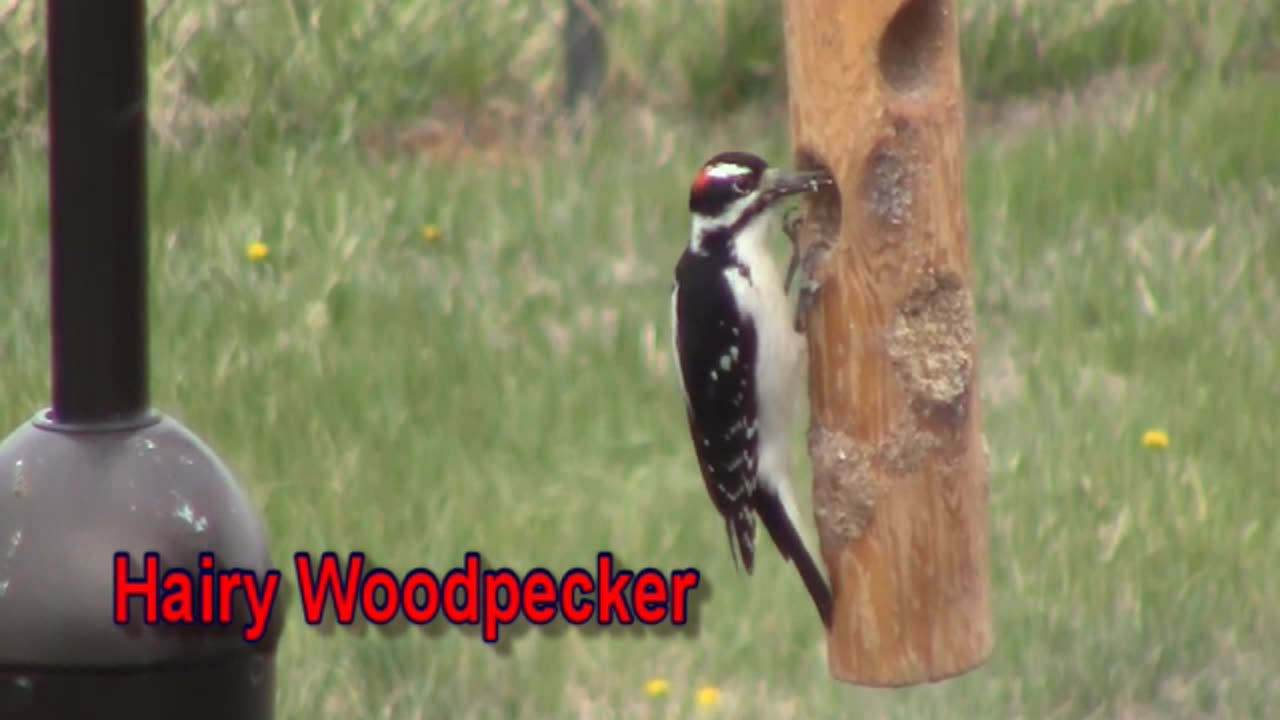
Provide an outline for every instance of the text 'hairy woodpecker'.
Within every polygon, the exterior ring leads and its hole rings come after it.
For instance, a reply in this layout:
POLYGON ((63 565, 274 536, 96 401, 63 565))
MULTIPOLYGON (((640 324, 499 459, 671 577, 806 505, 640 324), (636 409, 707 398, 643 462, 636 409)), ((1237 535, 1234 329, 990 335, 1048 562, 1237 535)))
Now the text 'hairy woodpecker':
POLYGON ((726 152, 710 158, 698 172, 690 191, 691 237, 676 267, 671 303, 674 347, 692 440, 702 476, 714 505, 725 521, 732 553, 750 575, 754 565, 757 516, 785 559, 794 562, 825 626, 830 626, 831 592, 801 537, 789 476, 793 422, 803 361, 803 338, 795 326, 786 287, 768 249, 769 217, 785 197, 818 190, 833 181, 823 172, 780 172, 752 153, 726 152))

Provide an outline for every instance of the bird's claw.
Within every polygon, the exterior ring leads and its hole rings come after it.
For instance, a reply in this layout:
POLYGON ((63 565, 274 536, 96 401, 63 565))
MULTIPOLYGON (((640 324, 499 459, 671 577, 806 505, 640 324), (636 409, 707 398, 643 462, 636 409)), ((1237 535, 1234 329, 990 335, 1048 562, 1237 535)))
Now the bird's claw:
POLYGON ((785 212, 782 223, 782 228, 791 245, 792 251, 784 283, 784 292, 789 294, 795 273, 798 267, 800 258, 799 243, 799 233, 804 221, 796 206, 792 206, 785 212))
POLYGON ((793 254, 792 263, 793 267, 798 265, 804 277, 804 281, 797 294, 794 327, 797 333, 806 334, 809 316, 816 304, 823 284, 817 278, 818 265, 825 257, 832 244, 825 240, 815 240, 801 253, 793 254))
POLYGON ((804 280, 797 294, 795 317, 793 323, 796 332, 803 334, 807 331, 808 317, 816 303, 821 289, 821 284, 816 278, 817 266, 830 248, 830 241, 815 238, 805 250, 800 249, 799 235, 804 223, 804 218, 798 211, 797 207, 793 206, 787 210, 783 218, 783 230, 792 246, 792 252, 784 283, 784 292, 789 295, 797 270, 801 270, 804 280))

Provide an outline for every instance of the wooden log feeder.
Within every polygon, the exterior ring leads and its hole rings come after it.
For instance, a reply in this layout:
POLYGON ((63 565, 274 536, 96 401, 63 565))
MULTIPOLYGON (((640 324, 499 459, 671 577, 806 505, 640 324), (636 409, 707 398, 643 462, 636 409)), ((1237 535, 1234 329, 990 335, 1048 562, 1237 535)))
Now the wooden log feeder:
POLYGON ((821 288, 808 323, 811 418, 809 448, 814 470, 814 505, 822 555, 834 592, 834 618, 828 637, 828 665, 833 678, 853 684, 891 688, 936 681, 968 672, 985 662, 993 648, 988 531, 988 456, 980 426, 974 310, 964 184, 963 121, 956 0, 784 0, 792 141, 800 168, 829 170, 837 184, 807 199, 800 248, 827 247, 813 267, 821 288))

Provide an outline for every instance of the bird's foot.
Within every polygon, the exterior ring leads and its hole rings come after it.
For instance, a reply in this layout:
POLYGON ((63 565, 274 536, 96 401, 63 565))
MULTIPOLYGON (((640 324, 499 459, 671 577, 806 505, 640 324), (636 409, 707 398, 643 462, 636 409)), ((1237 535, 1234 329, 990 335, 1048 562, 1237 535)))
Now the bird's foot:
POLYGON ((792 263, 793 267, 798 265, 803 278, 797 296, 794 326, 797 333, 803 334, 807 333, 808 319, 816 304, 822 288, 822 283, 817 276, 818 267, 832 247, 832 242, 816 238, 803 252, 793 254, 792 263))
POLYGON ((798 207, 792 206, 785 213, 782 223, 782 228, 790 243, 792 251, 784 283, 784 292, 789 295, 794 276, 799 264, 800 257, 799 246, 799 234, 804 222, 803 218, 798 211, 798 207))

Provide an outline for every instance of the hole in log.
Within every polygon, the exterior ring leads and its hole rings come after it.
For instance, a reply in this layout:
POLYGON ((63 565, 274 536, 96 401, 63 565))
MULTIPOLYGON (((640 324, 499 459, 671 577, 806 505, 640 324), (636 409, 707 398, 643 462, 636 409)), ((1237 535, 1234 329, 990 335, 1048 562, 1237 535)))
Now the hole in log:
POLYGON ((861 537, 873 523, 877 504, 895 483, 908 482, 918 477, 927 459, 941 444, 937 437, 919 428, 913 415, 897 417, 878 441, 870 442, 860 440, 840 431, 823 427, 816 423, 811 426, 808 437, 814 475, 814 509, 820 537, 824 547, 840 547, 861 537))
POLYGON ((881 73, 886 83, 897 93, 910 93, 924 89, 930 84, 941 53, 949 3, 944 0, 907 0, 889 24, 880 42, 879 57, 881 73))
POLYGON ((797 154, 797 169, 806 171, 819 170, 824 171, 836 180, 835 184, 825 187, 817 192, 806 196, 805 230, 810 242, 817 240, 833 244, 838 240, 842 221, 839 179, 831 170, 827 163, 823 162, 816 153, 807 148, 801 148, 797 154))
MULTIPOLYGON (((974 337, 970 296, 960 276, 953 272, 925 274, 915 288, 899 306, 888 336, 887 350, 896 374, 914 403, 932 409, 950 408, 958 410, 964 406, 974 365, 973 357, 974 337)), ((962 412, 950 413, 953 422, 963 422, 962 412)))
POLYGON ((875 216, 888 225, 895 228, 903 225, 909 220, 913 199, 911 169, 899 152, 886 143, 882 143, 872 152, 867 165, 869 177, 867 185, 870 206, 875 216))
POLYGON ((917 208, 917 193, 920 179, 928 176, 927 160, 922 150, 923 142, 920 131, 908 118, 891 114, 889 127, 892 131, 878 141, 867 156, 862 183, 871 239, 875 240, 874 247, 881 249, 907 241, 918 235, 915 219, 917 208))
POLYGON ((820 539, 824 548, 840 547, 860 537, 866 530, 873 517, 877 499, 883 494, 872 469, 872 450, 843 432, 827 429, 816 424, 810 427, 808 440, 814 473, 813 503, 820 539))

